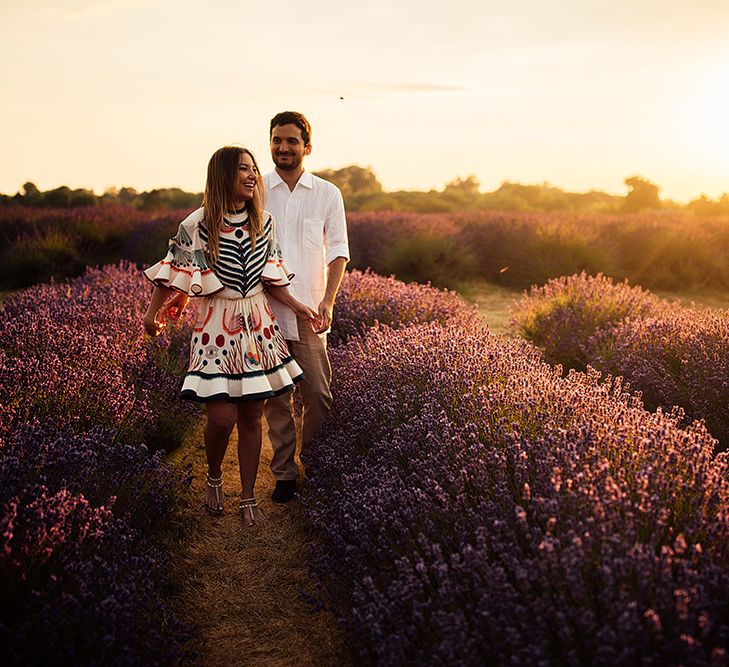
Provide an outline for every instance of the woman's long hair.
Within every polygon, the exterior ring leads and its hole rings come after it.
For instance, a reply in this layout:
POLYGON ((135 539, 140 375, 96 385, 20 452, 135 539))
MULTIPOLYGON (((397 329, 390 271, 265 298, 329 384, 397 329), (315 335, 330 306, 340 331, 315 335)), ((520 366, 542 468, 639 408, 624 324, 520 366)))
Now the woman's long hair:
POLYGON ((255 248, 256 241, 263 231, 263 182, 254 156, 248 149, 238 146, 226 146, 217 150, 210 159, 207 170, 207 178, 203 200, 204 213, 203 224, 208 232, 207 255, 214 264, 219 256, 219 247, 220 231, 225 213, 234 210, 235 191, 238 180, 238 170, 240 155, 244 153, 249 155, 256 170, 256 185, 253 198, 246 201, 245 205, 248 215, 248 226, 252 249, 255 248))

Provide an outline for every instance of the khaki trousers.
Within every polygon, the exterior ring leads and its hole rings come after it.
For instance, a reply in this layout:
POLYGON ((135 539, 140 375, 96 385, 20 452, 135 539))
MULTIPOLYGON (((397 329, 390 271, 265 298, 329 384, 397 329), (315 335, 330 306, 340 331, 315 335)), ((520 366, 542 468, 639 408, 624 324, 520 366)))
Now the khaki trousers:
POLYGON ((308 321, 299 319, 298 324, 300 341, 286 341, 292 355, 303 371, 305 376, 296 386, 294 390, 266 401, 264 411, 273 452, 270 467, 276 481, 297 479, 298 469, 294 459, 296 447, 296 433, 293 402, 294 391, 299 391, 303 406, 301 456, 305 463, 310 450, 311 442, 318 432, 331 407, 332 399, 330 390, 331 370, 326 348, 326 336, 321 337, 313 332, 308 321))

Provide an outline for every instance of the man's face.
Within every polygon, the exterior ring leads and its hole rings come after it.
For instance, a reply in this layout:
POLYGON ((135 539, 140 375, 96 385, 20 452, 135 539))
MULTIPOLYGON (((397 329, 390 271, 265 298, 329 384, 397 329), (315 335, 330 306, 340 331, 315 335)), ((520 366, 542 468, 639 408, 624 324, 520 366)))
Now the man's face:
POLYGON ((302 136, 301 131, 295 124, 287 124, 285 125, 278 125, 274 127, 271 134, 270 143, 271 153, 272 159, 277 168, 286 171, 293 171, 299 169, 305 155, 309 155, 311 151, 311 145, 305 145, 302 136))

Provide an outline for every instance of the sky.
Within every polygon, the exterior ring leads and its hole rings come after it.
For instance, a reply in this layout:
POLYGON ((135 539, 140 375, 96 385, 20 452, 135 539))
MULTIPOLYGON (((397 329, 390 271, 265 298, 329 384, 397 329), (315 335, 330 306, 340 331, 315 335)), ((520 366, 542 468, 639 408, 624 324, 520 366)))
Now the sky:
POLYGON ((551 184, 569 191, 601 190, 624 195, 624 178, 637 174, 659 185, 664 196, 684 203, 702 193, 714 198, 729 190, 729 5, 725 0, 435 0, 302 1, 225 0, 0 0, 3 20, 0 24, 0 193, 13 194, 28 180, 44 190, 64 185, 89 188, 99 193, 110 187, 203 189, 208 158, 221 145, 237 143, 251 148, 264 171, 272 167, 268 146, 268 124, 273 114, 286 109, 302 111, 313 125, 312 152, 305 164, 310 171, 354 165, 371 166, 386 190, 438 190, 457 177, 476 176, 483 191, 493 191, 504 181, 551 184))

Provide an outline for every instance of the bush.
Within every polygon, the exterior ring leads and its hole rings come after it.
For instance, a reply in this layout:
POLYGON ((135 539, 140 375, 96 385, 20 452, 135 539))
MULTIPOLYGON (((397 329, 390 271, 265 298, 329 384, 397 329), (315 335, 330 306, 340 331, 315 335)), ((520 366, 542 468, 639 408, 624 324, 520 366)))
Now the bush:
POLYGON ((703 419, 724 450, 729 446, 729 322, 726 313, 696 311, 661 301, 649 292, 623 283, 616 285, 600 275, 594 278, 582 274, 551 281, 541 288, 534 288, 517 303, 512 313, 512 320, 520 334, 543 349, 545 359, 568 368, 585 369, 588 365, 615 376, 622 376, 634 390, 640 391, 649 409, 662 408, 667 411, 678 405, 685 413, 685 422, 703 419))
POLYGON ((394 274, 402 281, 423 281, 423 276, 428 275, 428 282, 441 287, 453 287, 475 275, 477 266, 474 256, 454 239, 433 234, 420 234, 396 240, 381 263, 385 274, 394 274))
POLYGON ((512 324, 519 334, 542 349, 546 360, 553 364, 561 364, 565 369, 573 368, 584 371, 591 357, 585 350, 586 343, 597 330, 606 329, 628 317, 639 317, 657 314, 670 308, 667 304, 648 292, 624 283, 614 284, 611 279, 600 274, 593 278, 583 273, 551 280, 542 287, 534 287, 519 300, 512 309, 512 324))
POLYGON ((391 277, 386 278, 368 271, 363 273, 355 270, 345 274, 337 300, 335 315, 329 339, 330 345, 335 346, 343 343, 355 336, 362 336, 373 326, 378 323, 397 328, 417 323, 436 322, 443 324, 456 321, 466 328, 476 328, 480 326, 477 310, 474 306, 466 303, 454 292, 442 291, 426 285, 406 284, 391 277))
POLYGON ((729 263, 726 220, 715 218, 696 218, 688 214, 668 211, 619 215, 590 214, 565 211, 546 213, 487 211, 462 211, 458 213, 425 214, 382 212, 378 213, 358 212, 348 214, 353 269, 371 268, 380 273, 396 273, 411 281, 440 283, 456 271, 509 287, 526 288, 560 276, 577 272, 600 273, 655 289, 671 289, 729 285, 726 267, 729 263), (440 252, 445 262, 456 262, 462 253, 466 258, 464 267, 457 264, 448 273, 438 262, 440 252))
POLYGON ((686 421, 704 419, 709 430, 719 441, 722 449, 729 448, 729 319, 725 313, 697 312, 686 309, 676 309, 658 316, 625 320, 606 330, 599 330, 584 346, 591 365, 611 374, 620 375, 641 393, 646 404, 650 409, 680 406, 686 413, 686 421))
POLYGON ((173 236, 180 221, 187 215, 187 211, 144 212, 118 205, 105 205, 74 208, 33 208, 18 206, 0 207, 0 287, 15 289, 55 279, 59 281, 82 274, 86 266, 117 262, 122 259, 143 263, 150 263, 158 260, 166 251, 168 239, 173 236))
POLYGON ((80 430, 99 425, 113 430, 118 440, 129 443, 143 442, 170 450, 180 444, 182 433, 159 431, 158 414, 165 411, 183 428, 191 423, 197 413, 195 406, 176 400, 180 372, 186 368, 188 334, 174 325, 166 335, 151 341, 143 337, 141 318, 149 287, 141 272, 126 264, 99 270, 89 270, 85 276, 67 285, 38 286, 8 298, 0 315, 0 335, 5 343, 0 353, 0 439, 19 423, 50 422, 59 428, 69 424, 80 430), (174 365, 168 360, 161 366, 162 357, 175 358, 174 365))

